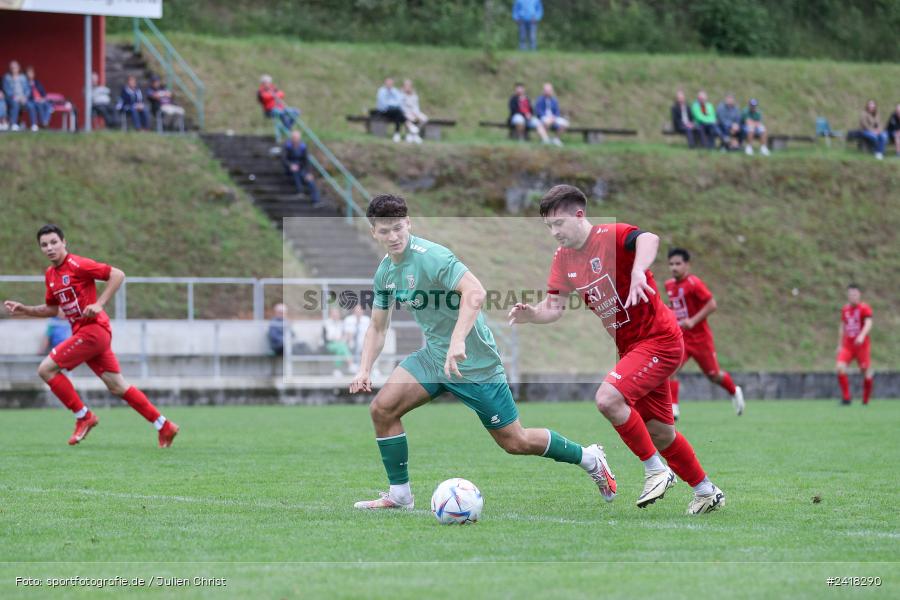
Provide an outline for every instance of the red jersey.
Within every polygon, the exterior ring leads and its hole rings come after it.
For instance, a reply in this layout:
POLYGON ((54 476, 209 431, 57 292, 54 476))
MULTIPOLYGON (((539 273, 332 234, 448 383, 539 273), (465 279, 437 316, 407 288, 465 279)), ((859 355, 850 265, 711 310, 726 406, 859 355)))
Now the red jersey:
POLYGON ((841 313, 841 317, 843 328, 843 341, 844 345, 852 346, 854 344, 853 340, 860 334, 864 325, 864 319, 872 317, 872 309, 867 303, 861 303, 857 305, 846 304, 842 308, 841 313))
MULTIPOLYGON (((662 302, 658 293, 648 296, 650 301, 624 308, 624 302, 628 296, 631 284, 631 274, 635 257, 635 242, 628 239, 630 235, 640 231, 637 227, 623 223, 594 225, 585 243, 580 249, 558 248, 554 256, 547 285, 548 293, 568 295, 577 292, 591 310, 600 318, 615 342, 620 354, 625 354, 632 345, 639 341, 656 336, 680 336, 680 329, 671 311, 662 302)), ((655 292, 657 288, 651 272, 647 269, 646 276, 649 285, 655 292)))
POLYGON ((84 325, 96 323, 111 332, 109 319, 104 310, 90 320, 83 316, 83 309, 97 301, 97 294, 95 280, 108 280, 112 268, 108 265, 69 253, 59 267, 51 265, 45 272, 45 283, 46 289, 45 304, 49 306, 59 306, 72 325, 74 334, 84 325))
MULTIPOLYGON (((694 275, 689 275, 680 281, 672 278, 665 282, 666 291, 669 299, 669 305, 677 321, 693 317, 714 297, 701 279, 694 275)), ((694 340, 705 339, 712 335, 706 317, 690 329, 682 329, 686 344, 694 340)))

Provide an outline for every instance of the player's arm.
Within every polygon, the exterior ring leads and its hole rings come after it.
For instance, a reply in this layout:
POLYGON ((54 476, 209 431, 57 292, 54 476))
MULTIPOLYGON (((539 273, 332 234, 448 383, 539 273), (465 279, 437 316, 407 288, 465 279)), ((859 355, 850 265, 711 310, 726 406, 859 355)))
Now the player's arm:
POLYGON ((44 304, 31 306, 23 304, 19 302, 11 300, 7 300, 3 303, 6 309, 12 315, 42 318, 49 318, 58 314, 59 307, 55 305, 50 305, 44 304))
POLYGON ((628 296, 623 308, 643 302, 649 302, 648 294, 653 295, 654 291, 647 281, 645 273, 655 261, 659 245, 659 236, 649 232, 640 232, 635 241, 635 256, 631 276, 631 284, 628 296))
POLYGON ((447 356, 445 360, 444 371, 445 376, 449 378, 453 375, 463 377, 458 368, 457 363, 466 359, 465 341, 475 322, 482 308, 486 298, 486 292, 481 283, 471 272, 467 271, 461 278, 455 289, 460 295, 460 301, 456 324, 451 335, 447 356))
POLYGON ((508 321, 510 325, 529 323, 538 324, 547 324, 555 322, 561 318, 564 310, 565 302, 560 294, 547 294, 543 300, 535 305, 524 303, 519 303, 515 304, 508 314, 508 321))
POLYGON ((687 329, 690 329, 698 323, 700 323, 717 309, 717 305, 715 299, 711 298, 694 316, 684 320, 681 325, 687 329))
POLYGON ((871 330, 873 322, 871 317, 866 317, 863 323, 863 327, 860 333, 857 337, 855 341, 856 345, 862 345, 869 334, 871 330))
POLYGON ((103 309, 106 304, 113 296, 125 280, 125 275, 123 271, 111 266, 107 284, 103 292, 98 298, 96 303, 86 306, 84 312, 84 317, 91 318, 97 316, 103 309))
POLYGON ((370 375, 372 367, 383 349, 390 322, 391 308, 383 309, 373 306, 371 319, 364 338, 361 354, 359 371, 351 382, 349 390, 351 394, 363 391, 372 392, 370 375))

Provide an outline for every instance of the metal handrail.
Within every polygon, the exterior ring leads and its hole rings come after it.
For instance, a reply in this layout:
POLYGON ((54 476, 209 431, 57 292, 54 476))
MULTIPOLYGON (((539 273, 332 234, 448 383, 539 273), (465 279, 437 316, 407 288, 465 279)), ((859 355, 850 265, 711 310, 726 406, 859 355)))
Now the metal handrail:
POLYGON ((170 88, 174 82, 178 87, 192 102, 196 108, 198 125, 200 129, 204 129, 205 119, 205 85, 167 38, 149 18, 133 18, 134 43, 135 51, 140 53, 142 45, 147 47, 155 58, 166 70, 166 83, 170 88), (184 71, 191 80, 196 88, 196 94, 191 90, 175 70, 173 61, 184 71), (155 46, 152 39, 141 30, 142 25, 146 26, 164 48, 165 56, 155 46))

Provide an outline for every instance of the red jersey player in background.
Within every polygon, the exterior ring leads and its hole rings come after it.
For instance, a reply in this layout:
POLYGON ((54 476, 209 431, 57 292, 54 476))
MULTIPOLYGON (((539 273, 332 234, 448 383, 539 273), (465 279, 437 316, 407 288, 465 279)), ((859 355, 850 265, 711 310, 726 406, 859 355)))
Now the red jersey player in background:
POLYGON ((554 322, 562 316, 566 301, 561 297, 576 293, 602 322, 616 343, 620 360, 607 375, 595 394, 596 406, 613 426, 625 444, 645 465, 645 486, 636 503, 641 509, 661 498, 676 481, 676 474, 694 488, 694 495, 687 512, 694 515, 710 512, 724 505, 725 495, 706 475, 687 439, 675 430, 668 381, 681 364, 684 348, 682 333, 672 313, 660 300, 650 268, 655 259, 659 243, 659 236, 624 223, 593 225, 586 219, 586 196, 574 186, 558 185, 549 190, 541 201, 540 212, 545 224, 560 245, 554 256, 548 280, 548 294, 538 305, 516 304, 509 314, 510 324, 523 323, 545 324, 554 322))
MULTIPOLYGON (((673 248, 668 253, 668 264, 673 277, 664 283, 669 300, 669 304, 682 331, 685 343, 685 353, 681 367, 692 357, 706 377, 723 388, 731 397, 732 403, 738 417, 743 413, 745 404, 741 387, 735 385, 729 373, 719 369, 712 332, 706 318, 717 309, 717 304, 712 294, 701 279, 691 273, 690 254, 685 248, 673 248)), ((674 418, 679 419, 679 407, 678 403, 679 383, 676 371, 669 380, 674 418)))
POLYGON ((85 406, 68 378, 62 373, 63 369, 71 370, 85 362, 113 393, 122 398, 158 430, 159 447, 169 447, 178 432, 178 426, 166 419, 139 389, 129 385, 121 374, 117 359, 111 348, 111 328, 109 319, 103 308, 126 278, 122 271, 111 266, 69 253, 62 229, 55 225, 44 225, 36 235, 42 251, 52 264, 45 272, 45 304, 29 306, 8 299, 3 303, 10 314, 45 318, 53 316, 61 309, 72 325, 73 335, 56 346, 38 367, 38 373, 64 405, 74 413, 76 418, 75 430, 67 443, 74 445, 82 441, 98 422, 98 418, 85 406), (109 282, 98 299, 95 282, 97 279, 109 282))
POLYGON ((870 358, 870 334, 872 326, 872 310, 869 305, 861 301, 861 291, 858 285, 851 283, 847 290, 848 303, 842 307, 836 363, 838 378, 842 393, 842 405, 851 405, 851 396, 847 371, 848 364, 855 359, 864 376, 863 387, 863 405, 868 405, 873 385, 873 375, 870 358))

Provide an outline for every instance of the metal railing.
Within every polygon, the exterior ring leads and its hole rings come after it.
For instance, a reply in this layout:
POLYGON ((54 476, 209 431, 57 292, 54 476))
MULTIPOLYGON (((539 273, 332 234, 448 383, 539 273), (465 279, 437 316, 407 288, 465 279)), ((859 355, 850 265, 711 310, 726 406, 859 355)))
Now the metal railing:
MULTIPOLYGON (((293 124, 299 127, 306 139, 310 141, 319 150, 326 160, 328 165, 338 172, 337 178, 343 179, 339 182, 312 153, 308 154, 310 162, 323 178, 345 202, 345 218, 348 223, 352 223, 354 216, 365 217, 365 212, 362 208, 354 199, 354 191, 367 203, 371 200, 371 195, 303 120, 298 115, 293 124)), ((290 131, 279 118, 273 116, 276 143, 282 138, 290 136, 290 131)))
POLYGON ((166 86, 171 89, 175 86, 192 102, 196 110, 198 127, 203 130, 205 122, 205 86, 202 81, 169 41, 149 18, 133 18, 134 47, 136 52, 140 53, 143 47, 147 48, 165 71, 165 78, 166 86), (178 66, 192 86, 175 70, 178 66), (146 27, 153 39, 143 31, 141 27, 146 27), (154 38, 162 47, 161 51, 154 43, 154 38))

